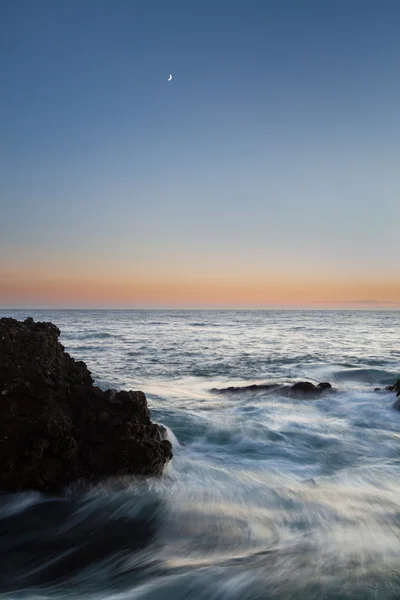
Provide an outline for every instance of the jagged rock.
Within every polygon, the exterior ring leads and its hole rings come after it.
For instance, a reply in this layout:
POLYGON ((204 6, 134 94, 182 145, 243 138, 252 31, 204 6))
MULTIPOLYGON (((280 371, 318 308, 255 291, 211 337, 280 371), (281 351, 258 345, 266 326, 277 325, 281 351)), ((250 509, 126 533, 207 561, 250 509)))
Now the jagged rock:
POLYGON ((171 442, 162 439, 158 425, 152 423, 145 395, 141 392, 108 390, 104 392, 94 386, 92 377, 84 362, 73 360, 58 340, 61 331, 51 323, 35 322, 30 318, 23 322, 3 317, 0 321, 0 490, 13 491, 31 489, 49 492, 56 491, 68 484, 81 479, 95 481, 103 477, 119 475, 160 475, 166 462, 172 457, 171 442))

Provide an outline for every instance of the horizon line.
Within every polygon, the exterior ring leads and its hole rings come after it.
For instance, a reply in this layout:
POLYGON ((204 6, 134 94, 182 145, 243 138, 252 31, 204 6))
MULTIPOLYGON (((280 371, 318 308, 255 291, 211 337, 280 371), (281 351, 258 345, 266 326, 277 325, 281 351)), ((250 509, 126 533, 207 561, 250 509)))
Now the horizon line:
POLYGON ((338 306, 314 307, 261 307, 257 308, 235 307, 218 308, 214 307, 98 307, 94 306, 88 307, 80 307, 40 306, 30 307, 20 306, 16 307, 10 306, 0 306, 0 310, 9 311, 42 311, 46 310, 57 311, 148 311, 202 311, 225 312, 230 311, 235 312, 244 311, 248 312, 271 311, 285 311, 289 312, 302 311, 343 311, 343 310, 355 312, 385 311, 400 312, 400 302, 397 306, 389 305, 385 306, 355 307, 343 305, 342 307, 338 306))

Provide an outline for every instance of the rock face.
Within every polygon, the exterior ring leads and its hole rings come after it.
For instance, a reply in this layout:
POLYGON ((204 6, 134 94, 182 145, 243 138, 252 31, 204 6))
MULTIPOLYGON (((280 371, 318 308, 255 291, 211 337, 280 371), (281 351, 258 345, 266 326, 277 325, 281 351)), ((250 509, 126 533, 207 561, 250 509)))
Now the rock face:
POLYGON ((76 480, 96 481, 103 477, 121 475, 160 475, 172 454, 170 441, 161 439, 159 426, 151 422, 145 395, 141 392, 108 390, 104 392, 93 386, 93 379, 84 362, 74 360, 64 349, 58 340, 60 332, 54 324, 35 322, 30 318, 23 322, 3 317, 0 321, 0 490, 14 491, 32 489, 48 492, 53 492, 76 480))

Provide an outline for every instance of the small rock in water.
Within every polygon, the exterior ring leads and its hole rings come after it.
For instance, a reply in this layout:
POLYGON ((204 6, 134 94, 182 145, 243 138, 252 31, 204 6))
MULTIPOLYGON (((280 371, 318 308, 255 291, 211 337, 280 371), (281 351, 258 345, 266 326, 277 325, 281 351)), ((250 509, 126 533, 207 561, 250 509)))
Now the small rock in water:
POLYGON ((224 388, 212 388, 210 392, 217 393, 230 393, 255 392, 264 391, 268 392, 277 390, 280 387, 279 384, 248 384, 250 385, 235 386, 231 386, 224 388))
POLYGON ((330 383, 326 382, 323 382, 317 385, 317 386, 310 382, 305 381, 303 382, 298 382, 291 387, 290 390, 291 395, 301 395, 299 396, 308 395, 316 395, 321 394, 325 390, 331 390, 333 389, 330 383))
POLYGON ((332 387, 332 385, 328 382, 320 382, 317 387, 323 389, 331 389, 332 387))

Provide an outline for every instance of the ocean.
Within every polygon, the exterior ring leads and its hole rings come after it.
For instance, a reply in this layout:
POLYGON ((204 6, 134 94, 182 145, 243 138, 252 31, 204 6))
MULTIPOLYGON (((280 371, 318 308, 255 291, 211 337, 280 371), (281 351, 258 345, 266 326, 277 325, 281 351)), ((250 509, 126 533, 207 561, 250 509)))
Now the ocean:
POLYGON ((400 599, 400 412, 391 408, 396 397, 383 389, 400 378, 400 311, 236 311, 96 310, 0 310, 0 315, 54 322, 62 330, 61 341, 73 356, 86 362, 100 388, 141 389, 146 393, 153 420, 167 426, 175 455, 161 479, 137 480, 130 478, 106 481, 89 489, 67 488, 60 496, 47 496, 34 492, 0 496, 0 597, 37 600, 47 598, 125 600, 229 600, 400 599), (330 382, 336 391, 311 399, 293 399, 275 390, 226 391, 227 387, 269 383, 290 384, 300 381, 330 382))

